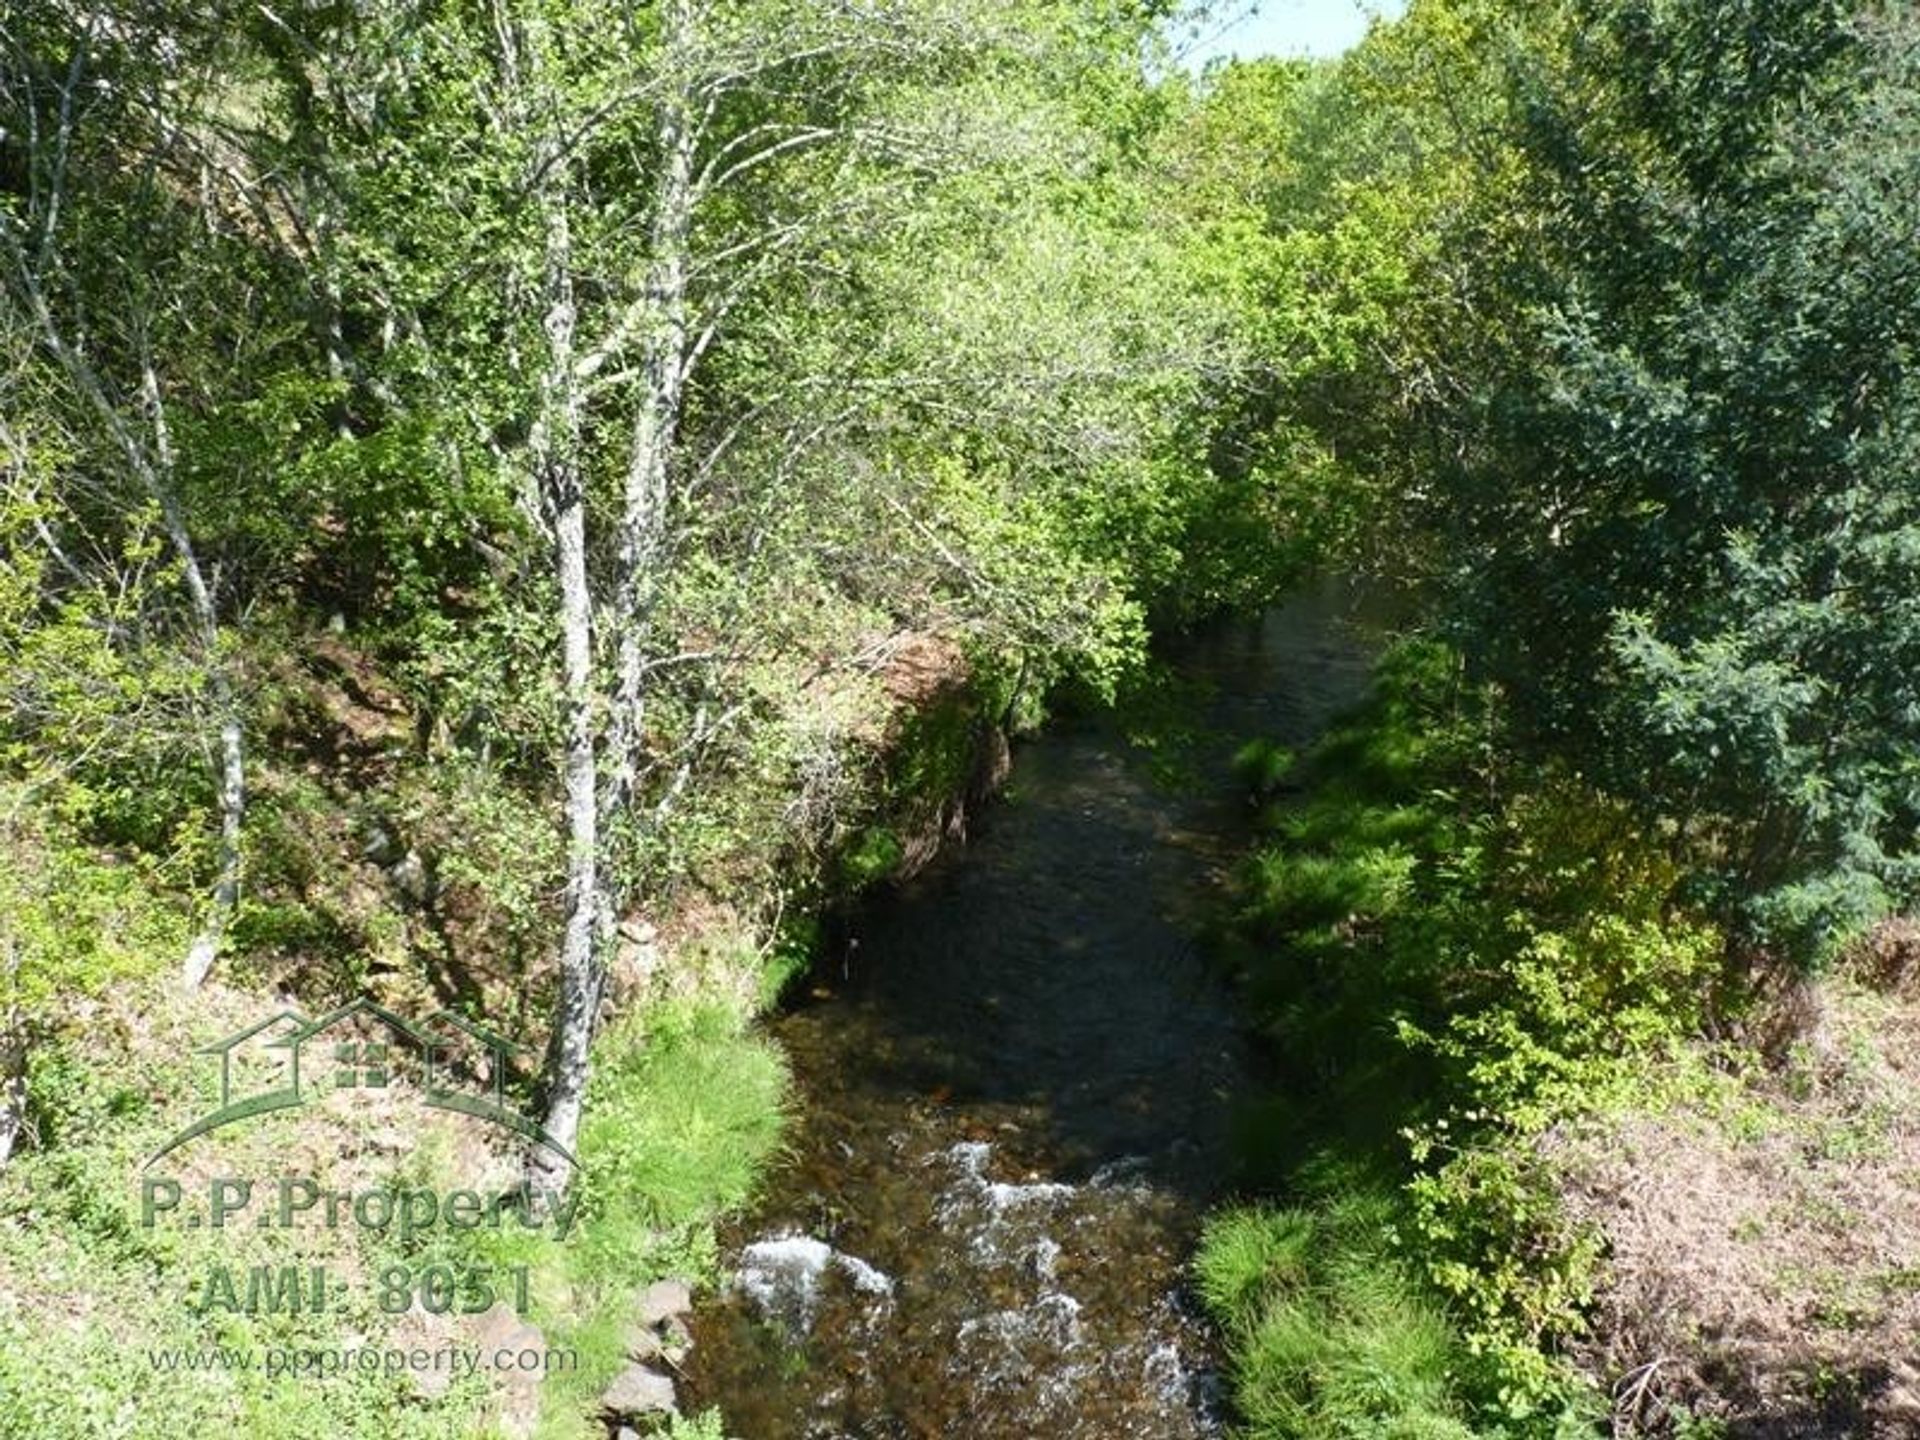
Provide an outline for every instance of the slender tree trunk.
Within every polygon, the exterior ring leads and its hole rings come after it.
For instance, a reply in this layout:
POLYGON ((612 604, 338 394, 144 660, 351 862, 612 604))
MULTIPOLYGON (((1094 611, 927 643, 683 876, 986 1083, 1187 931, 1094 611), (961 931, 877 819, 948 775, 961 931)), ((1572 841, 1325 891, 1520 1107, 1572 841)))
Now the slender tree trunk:
MULTIPOLYGON (((661 164, 650 229, 651 254, 646 284, 640 391, 633 420, 618 539, 612 623, 616 628, 616 687, 609 721, 608 776, 603 812, 612 825, 629 826, 635 822, 637 781, 644 743, 648 653, 652 642, 652 617, 667 534, 671 462, 679 430, 687 361, 688 334, 687 303, 688 252, 694 205, 694 98, 683 66, 693 38, 692 0, 673 0, 665 49, 676 81, 660 108, 657 132, 661 164)), ((632 888, 629 876, 610 869, 602 878, 610 914, 617 919, 632 888)))
MULTIPOLYGON (((4 1171, 25 1124, 26 1100, 25 1072, 26 1044, 18 1011, 12 1010, 0 1017, 0 1171, 4 1171)), ((5 981, 11 988, 20 962, 17 946, 10 941, 5 948, 5 981)))
MULTIPOLYGON (((546 1132, 571 1151, 576 1144, 605 973, 598 911, 600 844, 596 764, 592 607, 586 544, 586 500, 580 453, 581 412, 574 367, 576 318, 567 189, 571 168, 555 137, 536 163, 542 179, 546 362, 533 448, 541 494, 553 527, 563 649, 565 811, 568 831, 565 922, 560 959, 560 997, 548 1058, 546 1132)), ((564 1161, 544 1148, 536 1148, 529 1161, 529 1178, 543 1199, 564 1191, 570 1178, 564 1161)))
MULTIPOLYGON (((536 158, 546 226, 545 263, 547 365, 535 451, 554 531, 560 583, 565 661, 566 753, 565 798, 569 838, 566 923, 561 955, 559 1007, 547 1062, 546 1133, 571 1150, 577 1141, 609 951, 633 884, 630 868, 606 850, 618 837, 632 833, 642 743, 650 621, 666 527, 670 459, 678 428, 686 358, 686 255, 693 208, 695 142, 689 91, 681 87, 662 104, 658 127, 662 167, 650 230, 652 252, 642 302, 642 385, 634 419, 608 614, 615 665, 605 722, 605 756, 597 750, 592 595, 587 559, 583 486, 578 449, 581 418, 567 196, 570 163, 556 133, 536 158), (604 758, 607 775, 602 784, 595 763, 604 758)), ((543 1198, 563 1190, 569 1180, 563 1161, 539 1148, 530 1160, 529 1177, 543 1198)), ((667 51, 676 60, 685 54, 693 26, 692 0, 672 0, 667 51)))
POLYGON ((0 1036, 0 1171, 4 1171, 25 1125, 26 1092, 25 1077, 25 1046, 16 1035, 0 1036))
POLYGON ((230 686, 215 660, 209 675, 209 693, 218 714, 217 780, 220 817, 218 868, 209 912, 184 961, 183 979, 190 990, 202 984, 214 965, 229 922, 238 905, 242 863, 242 838, 246 800, 243 732, 230 686))
POLYGON ((175 469, 171 435, 156 374, 150 362, 142 370, 142 389, 154 436, 154 460, 143 469, 171 543, 179 557, 207 671, 207 692, 217 729, 214 765, 220 823, 217 873, 210 910, 184 961, 183 978, 189 990, 202 984, 215 963, 228 924, 238 905, 246 798, 244 736, 236 699, 221 654, 217 607, 170 482, 175 469))

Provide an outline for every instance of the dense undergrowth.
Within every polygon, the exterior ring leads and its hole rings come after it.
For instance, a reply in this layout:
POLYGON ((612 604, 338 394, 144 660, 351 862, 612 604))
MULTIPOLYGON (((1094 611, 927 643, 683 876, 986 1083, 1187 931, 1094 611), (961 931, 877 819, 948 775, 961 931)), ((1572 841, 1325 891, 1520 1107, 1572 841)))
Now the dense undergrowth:
POLYGON ((1596 1413, 1584 1381, 1556 1358, 1559 1343, 1579 1333, 1596 1274, 1594 1237, 1564 1222, 1540 1141, 1572 1117, 1653 1100, 1652 1087, 1679 1083, 1664 1065, 1697 1030, 1721 964, 1721 935, 1674 901, 1681 873, 1659 836, 1573 778, 1508 760, 1491 694, 1463 678, 1457 655, 1439 644, 1412 642, 1386 657, 1370 699, 1297 762, 1256 742, 1241 756, 1246 777, 1267 792, 1269 837, 1241 868, 1226 943, 1279 1069, 1275 1093, 1250 1110, 1244 1137, 1251 1178, 1278 1199, 1215 1220, 1197 1264, 1202 1287, 1232 1341, 1239 1406, 1253 1434, 1273 1437, 1543 1435, 1596 1413))

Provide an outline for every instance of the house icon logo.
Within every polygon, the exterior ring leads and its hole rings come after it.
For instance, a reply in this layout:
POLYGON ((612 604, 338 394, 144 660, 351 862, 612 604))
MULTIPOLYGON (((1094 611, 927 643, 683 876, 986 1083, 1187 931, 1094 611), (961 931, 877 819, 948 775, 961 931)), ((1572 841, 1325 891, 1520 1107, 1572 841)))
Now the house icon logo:
POLYGON ((174 1135, 144 1163, 148 1166, 193 1139, 233 1123, 310 1103, 334 1092, 381 1090, 411 1081, 425 1106, 462 1113, 499 1127, 577 1164, 574 1156, 533 1119, 510 1105, 504 1088, 509 1059, 522 1048, 453 1011, 443 1009, 421 1021, 411 1021, 364 996, 312 1020, 295 1009, 285 1009, 196 1052, 220 1058, 220 1105, 174 1135))

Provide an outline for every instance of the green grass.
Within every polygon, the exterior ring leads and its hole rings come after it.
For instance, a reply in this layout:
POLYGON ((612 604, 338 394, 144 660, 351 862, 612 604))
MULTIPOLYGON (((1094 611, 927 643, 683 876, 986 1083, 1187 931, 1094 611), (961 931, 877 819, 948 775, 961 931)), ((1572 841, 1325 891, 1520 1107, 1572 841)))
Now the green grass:
POLYGON ((1294 751, 1265 738, 1258 738, 1245 744, 1233 755, 1232 766, 1235 777, 1244 787, 1257 796, 1264 796, 1279 788, 1290 777, 1298 758, 1294 751))
MULTIPOLYGON (((20 1154, 0 1179, 0 1440, 158 1440, 183 1434, 443 1440, 488 1435, 493 1399, 485 1376, 458 1380, 439 1398, 423 1398, 406 1375, 273 1376, 250 1370, 154 1371, 148 1348, 216 1346, 321 1348, 383 1344, 394 1319, 377 1310, 371 1285, 351 1287, 347 1314, 195 1316, 184 1303, 211 1265, 288 1264, 283 1236, 251 1227, 147 1230, 138 1224, 140 1162, 179 1121, 152 1101, 157 1094, 189 1106, 200 1078, 190 1047, 204 1040, 192 1011, 162 986, 144 1012, 166 1043, 148 1039, 134 1055, 105 1026, 81 1048, 49 1048, 37 1057, 40 1101, 62 1115, 60 1148, 20 1154)), ((403 1250, 397 1238, 339 1233, 368 1276, 387 1264, 482 1261, 530 1266, 532 1313, 548 1347, 578 1350, 580 1370, 549 1374, 543 1388, 542 1435, 577 1439, 600 1433, 592 1417, 598 1395, 624 1362, 631 1297, 654 1278, 710 1279, 717 1269, 713 1220, 746 1200, 779 1139, 787 1072, 778 1053, 731 1003, 671 1001, 612 1026, 597 1044, 590 1108, 581 1141, 581 1215, 565 1244, 517 1225, 456 1235, 431 1230, 403 1250)), ((287 1155, 319 1134, 284 1116, 221 1132, 195 1161, 235 1175, 271 1176, 287 1168, 287 1155)), ((426 1144, 409 1157, 396 1181, 447 1188, 452 1157, 426 1144)), ((717 1440, 718 1430, 690 1420, 673 1433, 685 1440, 717 1440)))
POLYGON ((670 1002, 634 1023, 611 1028, 599 1045, 582 1141, 588 1215, 601 1226, 669 1228, 693 1222, 744 1202, 779 1137, 787 1070, 776 1048, 751 1032, 739 1012, 718 1002, 670 1002))
POLYGON ((1389 1190, 1360 1189, 1311 1208, 1250 1208, 1228 1211, 1209 1222, 1195 1266, 1200 1292, 1225 1331, 1233 1357, 1235 1394, 1248 1436, 1269 1440, 1358 1440, 1362 1437, 1398 1437, 1402 1440, 1471 1440, 1453 1368, 1460 1353, 1460 1340, 1445 1312, 1391 1250, 1397 1207, 1389 1190))

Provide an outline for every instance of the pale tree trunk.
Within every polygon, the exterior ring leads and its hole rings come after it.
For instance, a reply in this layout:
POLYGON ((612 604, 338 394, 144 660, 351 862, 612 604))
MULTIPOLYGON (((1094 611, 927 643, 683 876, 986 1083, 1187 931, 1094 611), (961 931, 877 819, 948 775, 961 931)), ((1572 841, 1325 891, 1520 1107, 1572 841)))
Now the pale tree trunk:
MULTIPOLYGON (((612 603, 606 622, 614 628, 615 677, 607 721, 607 782, 600 786, 595 769, 591 605, 577 455, 570 514, 553 516, 560 559, 568 711, 567 806, 570 842, 567 925, 562 951, 560 1004, 548 1060, 546 1131, 571 1150, 577 1137, 609 950, 633 880, 601 850, 633 822, 643 723, 649 620, 665 533, 669 460, 678 425, 686 349, 686 250, 692 211, 694 137, 686 92, 678 91, 662 106, 659 130, 664 165, 650 236, 653 248, 642 303, 642 372, 619 525, 612 603)), ((576 447, 580 420, 570 257, 561 180, 568 163, 558 152, 542 155, 537 166, 553 188, 547 192, 548 381, 542 407, 551 415, 564 415, 570 444, 576 447)), ((537 1151, 535 1184, 550 1194, 565 1186, 566 1176, 549 1152, 537 1151)), ((688 0, 675 0, 669 54, 681 51, 693 23, 688 0)))
MULTIPOLYGON (((555 138, 537 159, 544 226, 544 318, 547 352, 533 446, 538 484, 553 532, 561 608, 564 726, 564 789, 568 842, 559 1003, 547 1062, 546 1132, 570 1151, 575 1149, 589 1070, 589 1055, 606 974, 598 919, 600 846, 596 763, 592 607, 586 545, 586 500, 580 452, 581 413, 574 364, 576 318, 567 189, 571 166, 555 138)), ((563 1159, 537 1146, 529 1161, 529 1178, 543 1199, 564 1191, 570 1175, 563 1159)))
POLYGON ((154 465, 149 470, 148 487, 160 508, 164 527, 181 562, 207 671, 207 691, 216 722, 215 775, 220 822, 216 877, 211 908, 185 959, 182 978, 189 989, 201 986, 215 963, 228 924, 238 904, 242 858, 242 835, 246 800, 244 738, 238 707, 220 652, 220 638, 215 601, 173 492, 174 454, 163 401, 153 365, 143 363, 142 388, 154 436, 154 465))
MULTIPOLYGON (((4 1171, 24 1127, 26 1110, 26 1043, 18 1011, 14 1010, 0 1017, 0 1171, 4 1171)), ((5 948, 5 983, 10 989, 15 982, 19 962, 18 945, 9 940, 5 948)))
MULTIPOLYGON (((671 72, 668 92, 661 103, 657 130, 661 169, 653 204, 638 398, 633 421, 619 532, 612 623, 616 628, 616 687, 609 721, 608 780, 604 812, 613 824, 633 825, 644 734, 648 654, 668 524, 670 468, 678 435, 688 356, 688 251, 695 198, 694 164, 696 140, 691 79, 685 68, 693 37, 692 0, 672 0, 665 51, 671 72)), ((632 888, 628 875, 603 876, 610 913, 617 919, 632 888)))
POLYGON ((26 1094, 24 1042, 15 1034, 0 1034, 0 1171, 4 1171, 25 1125, 26 1094))
MULTIPOLYGON (((567 924, 562 953, 560 1005, 547 1061, 547 1133, 571 1149, 577 1136, 595 1026, 618 924, 640 887, 636 869, 646 816, 641 801, 650 665, 657 652, 656 615, 671 538, 672 488, 688 378, 709 334, 694 338, 690 294, 696 209, 713 187, 769 157, 828 133, 811 129, 740 152, 717 177, 696 169, 703 131, 720 91, 750 72, 714 74, 700 47, 701 0, 663 0, 660 83, 653 96, 656 175, 643 225, 649 249, 641 294, 596 346, 578 353, 565 206, 569 161, 555 130, 535 163, 547 225, 546 267, 548 366, 542 399, 541 459, 550 468, 561 456, 555 437, 565 434, 573 506, 551 513, 561 565, 568 729, 566 802, 570 837, 567 924), (584 382, 630 344, 639 350, 627 461, 601 622, 612 666, 608 686, 596 686, 591 670, 594 615, 585 555, 583 506, 576 454, 584 382)), ((550 1194, 567 1183, 554 1158, 541 1151, 532 1165, 536 1184, 550 1194)))
POLYGON ((190 947, 183 968, 183 980, 189 989, 201 986, 216 961, 228 923, 238 906, 242 860, 242 838, 245 804, 244 738, 230 687, 216 660, 209 679, 209 691, 220 714, 217 757, 220 821, 218 868, 209 913, 190 947))
MULTIPOLYGON (((660 109, 659 134, 663 167, 650 231, 652 252, 641 303, 641 375, 618 532, 610 612, 615 670, 607 720, 605 785, 598 784, 594 770, 590 614, 580 504, 575 504, 570 533, 555 519, 562 559, 563 610, 567 613, 569 736, 567 806, 576 859, 569 866, 567 935, 563 945, 560 1010, 548 1062, 547 1133, 571 1150, 577 1136, 607 961, 619 919, 635 887, 629 841, 633 838, 646 697, 646 664, 667 520, 669 464, 678 427, 686 357, 686 253, 693 209, 693 133, 688 93, 677 88, 660 109), (577 565, 566 560, 569 546, 577 551, 577 565)), ((550 297, 566 292, 565 344, 558 343, 551 311, 548 325, 552 389, 545 404, 567 407, 578 425, 570 276, 566 255, 556 257, 550 218, 547 281, 550 297)), ((563 1188, 567 1178, 549 1152, 536 1151, 534 1183, 547 1195, 563 1188)), ((668 53, 677 58, 689 36, 692 18, 688 0, 675 0, 668 53)), ((547 161, 549 173, 565 162, 547 161)))

